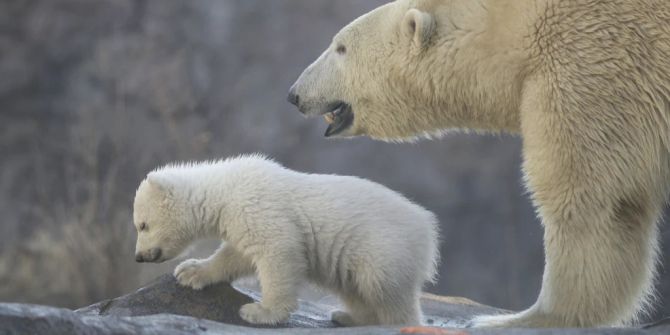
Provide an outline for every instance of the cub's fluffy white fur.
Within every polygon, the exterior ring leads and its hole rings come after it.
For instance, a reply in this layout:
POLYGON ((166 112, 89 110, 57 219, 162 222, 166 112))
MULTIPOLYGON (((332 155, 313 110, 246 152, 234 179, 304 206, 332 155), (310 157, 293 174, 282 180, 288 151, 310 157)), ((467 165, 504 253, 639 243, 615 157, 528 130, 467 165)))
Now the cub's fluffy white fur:
POLYGON ((138 188, 134 206, 134 223, 138 231, 136 251, 138 261, 160 262, 175 257, 194 239, 215 236, 225 241, 221 247, 207 259, 190 259, 177 266, 174 273, 180 284, 199 289, 216 282, 231 281, 241 276, 257 273, 262 287, 262 301, 241 306, 240 315, 246 321, 259 324, 275 324, 285 321, 297 306, 297 289, 307 279, 338 294, 348 310, 333 313, 333 320, 345 325, 390 324, 418 324, 420 320, 419 296, 424 282, 434 280, 438 255, 437 222, 433 214, 397 193, 379 184, 356 177, 302 173, 290 170, 261 156, 243 156, 222 161, 168 166, 151 172, 138 188))

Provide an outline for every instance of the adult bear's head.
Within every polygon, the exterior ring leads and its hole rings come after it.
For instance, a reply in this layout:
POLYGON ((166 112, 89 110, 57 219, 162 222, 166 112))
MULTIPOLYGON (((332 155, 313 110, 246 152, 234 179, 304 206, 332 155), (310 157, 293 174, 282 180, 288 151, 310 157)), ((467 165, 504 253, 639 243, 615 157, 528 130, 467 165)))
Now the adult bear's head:
POLYGON ((519 120, 505 111, 500 102, 516 104, 520 85, 508 75, 519 72, 506 59, 510 54, 504 38, 496 41, 485 29, 489 26, 488 9, 477 1, 465 0, 440 1, 436 0, 399 0, 380 7, 358 18, 338 32, 325 52, 302 73, 290 90, 288 100, 307 116, 324 116, 329 125, 325 135, 345 137, 363 135, 382 140, 403 140, 438 134, 449 128, 463 128, 516 130, 519 120))

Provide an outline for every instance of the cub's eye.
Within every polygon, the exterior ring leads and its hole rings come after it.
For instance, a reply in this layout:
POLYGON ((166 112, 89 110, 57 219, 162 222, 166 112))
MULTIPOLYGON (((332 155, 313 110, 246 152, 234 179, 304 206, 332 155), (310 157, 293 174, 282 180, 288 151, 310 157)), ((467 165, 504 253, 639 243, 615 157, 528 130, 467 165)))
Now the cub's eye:
POLYGON ((337 53, 342 55, 346 53, 347 50, 345 46, 341 44, 339 44, 336 49, 336 51, 337 53))
POLYGON ((147 225, 146 222, 142 222, 139 226, 139 230, 142 231, 146 230, 147 229, 147 225))

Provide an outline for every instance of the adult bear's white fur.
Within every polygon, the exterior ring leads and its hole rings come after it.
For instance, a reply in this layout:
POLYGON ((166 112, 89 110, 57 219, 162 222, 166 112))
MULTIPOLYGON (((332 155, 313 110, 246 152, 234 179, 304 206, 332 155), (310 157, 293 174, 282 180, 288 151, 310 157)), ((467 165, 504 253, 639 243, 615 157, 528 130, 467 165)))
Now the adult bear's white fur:
POLYGON ((501 327, 581 327, 619 325, 635 319, 649 301, 657 252, 657 222, 670 190, 670 0, 398 0, 364 15, 340 31, 326 51, 303 73, 291 90, 290 100, 307 116, 338 111, 328 118, 335 121, 330 135, 349 136, 364 135, 383 140, 405 140, 458 128, 517 133, 523 137, 524 170, 527 184, 545 228, 546 264, 541 292, 536 303, 523 313, 477 318, 474 325, 501 327))
POLYGON ((257 272, 262 289, 262 302, 244 305, 240 311, 242 318, 252 323, 275 324, 286 320, 297 305, 296 292, 306 278, 338 293, 349 312, 334 312, 333 319, 347 325, 386 324, 418 324, 420 320, 419 296, 424 282, 433 280, 438 256, 436 219, 433 214, 397 193, 379 184, 356 177, 299 173, 259 156, 245 156, 218 162, 167 166, 150 173, 137 190, 134 207, 134 222, 138 231, 136 251, 140 260, 159 262, 175 257, 195 238, 218 237, 226 242, 208 259, 191 259, 180 264, 174 271, 179 283, 198 289, 213 283, 231 280, 257 272))

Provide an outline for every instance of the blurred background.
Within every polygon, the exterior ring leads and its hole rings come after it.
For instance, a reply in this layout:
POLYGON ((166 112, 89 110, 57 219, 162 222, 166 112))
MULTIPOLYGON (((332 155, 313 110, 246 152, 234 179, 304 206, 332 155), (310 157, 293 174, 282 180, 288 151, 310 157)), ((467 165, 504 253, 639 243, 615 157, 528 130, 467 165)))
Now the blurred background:
MULTIPOLYGON (((148 171, 166 162, 220 158, 241 153, 260 152, 270 155, 288 167, 311 172, 356 175, 374 180, 404 193, 440 216, 442 227, 442 261, 439 283, 426 289, 438 294, 463 296, 494 306, 518 310, 531 305, 539 292, 543 266, 542 230, 522 185, 520 139, 506 136, 453 134, 438 141, 425 141, 415 144, 387 144, 364 139, 324 140, 325 122, 305 119, 285 101, 287 90, 303 69, 328 45, 332 35, 352 19, 385 2, 348 0, 162 0, 26 0, 0 2, 0 300, 39 303, 75 308, 129 292, 162 273, 171 272, 177 261, 161 265, 138 265, 133 260, 135 232, 130 220, 135 189, 148 171)), ((670 274, 661 266, 658 279, 659 302, 653 317, 670 314, 670 274)), ((663 241, 670 242, 670 227, 662 226, 663 241)), ((670 264, 667 243, 660 263, 670 264)))

